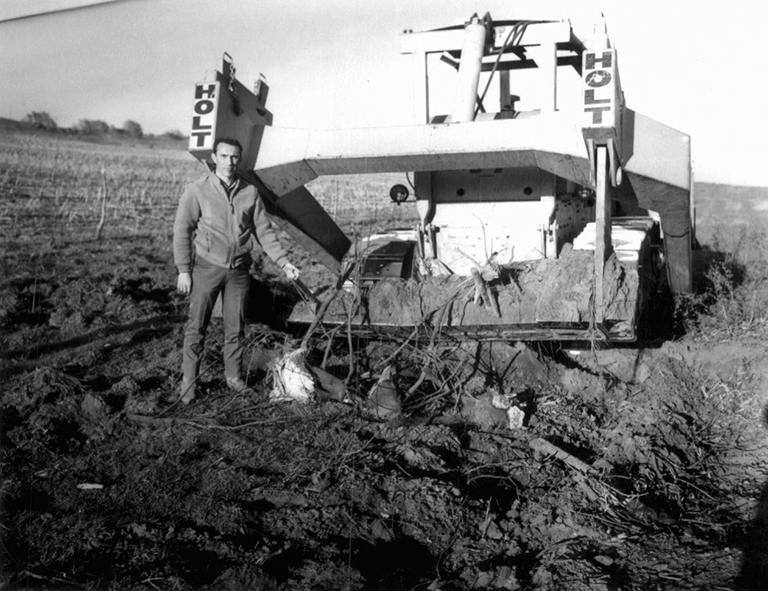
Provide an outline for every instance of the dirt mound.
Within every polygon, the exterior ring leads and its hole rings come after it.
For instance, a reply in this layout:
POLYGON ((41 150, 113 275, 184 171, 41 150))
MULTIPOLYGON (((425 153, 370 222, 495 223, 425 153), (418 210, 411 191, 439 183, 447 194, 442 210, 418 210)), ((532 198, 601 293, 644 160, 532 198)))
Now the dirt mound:
MULTIPOLYGON (((489 281, 481 302, 476 302, 476 283, 471 279, 452 275, 431 277, 423 281, 385 279, 362 289, 360 294, 344 291, 332 301, 323 316, 323 321, 332 324, 346 323, 349 319, 359 325, 411 327, 428 324, 461 330, 504 328, 526 330, 535 335, 536 327, 565 328, 587 327, 594 316, 594 286, 590 278, 593 274, 594 256, 591 251, 576 251, 566 248, 557 260, 544 259, 499 269, 497 278, 489 281)), ((610 331, 618 335, 633 334, 637 311, 639 280, 637 270, 622 265, 613 255, 606 263, 604 279, 605 319, 610 331)), ((290 319, 297 322, 311 322, 315 315, 311 305, 305 304, 295 309, 290 319)))

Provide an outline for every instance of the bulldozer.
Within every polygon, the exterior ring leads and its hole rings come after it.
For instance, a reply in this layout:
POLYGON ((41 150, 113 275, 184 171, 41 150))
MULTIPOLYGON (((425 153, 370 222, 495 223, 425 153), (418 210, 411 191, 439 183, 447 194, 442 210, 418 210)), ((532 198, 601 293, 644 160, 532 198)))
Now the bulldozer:
POLYGON ((695 243, 689 136, 628 108, 621 88, 617 51, 600 25, 583 34, 567 20, 495 20, 489 15, 473 14, 466 22, 443 28, 399 34, 400 51, 413 60, 417 121, 409 125, 332 130, 305 130, 273 126, 266 102, 269 88, 261 77, 251 92, 236 78, 232 58, 225 54, 221 71, 209 72, 204 82, 196 84, 189 152, 207 163, 216 137, 235 137, 245 147, 239 173, 258 188, 277 224, 334 274, 337 287, 322 301, 300 284, 305 297, 292 311, 290 322, 344 324, 361 331, 428 328, 470 339, 635 342, 654 302, 666 291, 678 295, 692 289, 692 249, 695 243), (304 185, 320 176, 404 172, 409 183, 393 185, 389 196, 395 203, 415 202, 418 224, 352 240, 339 227, 304 185), (446 69, 454 83, 452 109, 446 113, 431 113, 434 68, 446 69))

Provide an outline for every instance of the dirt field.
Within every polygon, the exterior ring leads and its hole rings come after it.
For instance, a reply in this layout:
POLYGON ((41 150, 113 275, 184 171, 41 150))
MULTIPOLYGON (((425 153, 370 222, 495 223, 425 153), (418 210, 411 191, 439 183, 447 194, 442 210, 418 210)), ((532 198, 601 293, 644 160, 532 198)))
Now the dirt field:
MULTIPOLYGON (((287 333, 280 320, 298 296, 267 260, 257 261, 252 272, 258 299, 248 337, 249 379, 259 394, 254 400, 231 394, 223 385, 219 322, 211 326, 201 395, 189 408, 177 404, 185 298, 176 293, 170 234, 175 203, 184 184, 202 172, 184 152, 141 146, 105 146, 52 137, 0 132, 0 283, 2 454, 2 584, 10 588, 125 589, 622 590, 762 589, 768 569, 768 459, 763 415, 768 391, 768 240, 759 220, 761 201, 735 201, 727 187, 710 188, 710 210, 755 208, 729 226, 708 224, 697 293, 678 302, 659 339, 613 350, 568 349, 550 345, 361 339, 318 332, 307 341, 307 361, 325 384, 307 404, 270 401, 276 359, 300 346, 303 335, 287 333)), ((312 189, 350 234, 411 222, 407 208, 387 204, 388 183, 343 178, 316 182, 312 189)), ((318 286, 328 276, 295 248, 308 282, 318 286)))

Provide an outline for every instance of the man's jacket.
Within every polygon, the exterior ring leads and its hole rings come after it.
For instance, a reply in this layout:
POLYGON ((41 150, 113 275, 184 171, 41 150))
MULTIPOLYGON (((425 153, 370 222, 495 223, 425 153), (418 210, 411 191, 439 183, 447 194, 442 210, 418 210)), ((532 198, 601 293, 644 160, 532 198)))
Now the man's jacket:
POLYGON ((286 252, 280 243, 265 211, 263 202, 254 187, 238 179, 229 197, 220 180, 213 172, 205 177, 187 186, 182 194, 176 214, 173 235, 174 261, 180 273, 191 272, 193 236, 195 255, 213 264, 227 268, 233 268, 249 262, 254 238, 272 260, 282 267, 289 262, 286 252))

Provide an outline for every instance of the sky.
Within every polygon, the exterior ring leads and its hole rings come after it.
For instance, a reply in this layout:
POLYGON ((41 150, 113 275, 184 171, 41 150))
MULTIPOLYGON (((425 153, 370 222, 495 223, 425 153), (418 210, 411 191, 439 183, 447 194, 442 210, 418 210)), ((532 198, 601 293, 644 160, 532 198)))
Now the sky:
MULTIPOLYGON (((557 18, 588 19, 602 11, 617 54, 626 106, 692 136, 693 168, 696 181, 768 187, 768 168, 765 164, 768 118, 764 56, 768 54, 768 35, 764 35, 763 3, 756 0, 542 0, 254 0, 124 0, 86 8, 0 22, 0 116, 19 120, 32 111, 47 111, 61 127, 73 126, 79 119, 98 119, 120 128, 127 119, 138 121, 147 133, 189 132, 194 84, 203 80, 207 70, 219 68, 224 51, 233 56, 238 78, 249 87, 263 73, 270 87, 268 103, 276 126, 323 129, 412 124, 413 102, 410 61, 399 53, 397 35, 405 29, 422 30, 463 23, 475 12, 498 19, 557 18)), ((14 16, 13 11, 65 7, 74 0, 0 0, 0 18, 14 16)))

